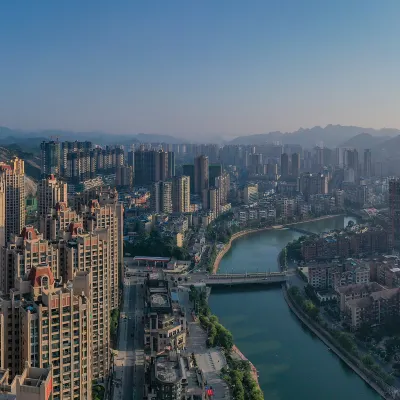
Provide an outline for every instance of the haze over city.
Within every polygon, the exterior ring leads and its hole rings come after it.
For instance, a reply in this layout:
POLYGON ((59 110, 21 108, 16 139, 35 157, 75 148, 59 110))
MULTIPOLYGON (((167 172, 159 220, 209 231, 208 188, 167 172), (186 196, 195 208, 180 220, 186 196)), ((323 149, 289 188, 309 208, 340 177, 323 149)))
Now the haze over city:
POLYGON ((399 0, 301 0, 159 0, 153 1, 111 0, 25 1, 0 1, 0 400, 385 400, 400 400, 400 109, 399 0))
POLYGON ((337 124, 379 128, 400 126, 398 86, 400 61, 398 49, 400 3, 396 1, 370 1, 287 1, 176 1, 134 2, 130 1, 2 2, 0 17, 1 76, 0 125, 23 130, 56 129, 121 133, 159 133, 194 139, 200 134, 205 138, 218 135, 224 138, 280 130, 284 132, 318 125, 337 124))

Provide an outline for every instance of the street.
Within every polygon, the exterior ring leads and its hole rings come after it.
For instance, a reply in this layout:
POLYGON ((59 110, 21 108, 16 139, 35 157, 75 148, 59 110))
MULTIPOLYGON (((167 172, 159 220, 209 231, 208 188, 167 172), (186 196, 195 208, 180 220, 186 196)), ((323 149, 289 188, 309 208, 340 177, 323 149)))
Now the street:
POLYGON ((144 394, 143 392, 144 384, 144 334, 142 322, 143 310, 143 289, 140 283, 136 282, 133 278, 124 278, 124 285, 123 306, 120 315, 120 321, 118 342, 115 356, 114 357, 114 373, 113 400, 123 400, 142 399, 144 394))

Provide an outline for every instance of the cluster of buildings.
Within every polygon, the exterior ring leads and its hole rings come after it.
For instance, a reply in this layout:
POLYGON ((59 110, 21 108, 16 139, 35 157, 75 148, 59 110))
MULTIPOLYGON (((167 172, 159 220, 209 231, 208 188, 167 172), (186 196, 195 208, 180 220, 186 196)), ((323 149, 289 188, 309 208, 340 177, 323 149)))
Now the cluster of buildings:
POLYGON ((185 310, 181 305, 178 293, 172 284, 171 280, 166 279, 162 272, 154 272, 149 274, 146 283, 144 327, 144 342, 146 357, 146 382, 145 393, 148 398, 165 399, 203 399, 205 382, 202 372, 194 363, 191 354, 186 351, 186 338, 188 334, 187 317, 185 310))
POLYGON ((338 231, 333 231, 310 237, 303 241, 301 247, 301 253, 303 258, 306 262, 314 260, 330 260, 334 258, 341 259, 351 257, 360 257, 382 253, 390 253, 393 248, 392 234, 386 229, 380 226, 358 225, 338 231))
POLYGON ((120 146, 109 147, 102 148, 89 141, 76 141, 72 142, 66 141, 62 142, 50 140, 52 141, 45 141, 41 143, 41 171, 44 176, 52 174, 62 177, 67 180, 70 184, 78 184, 95 178, 101 174, 116 174, 117 170, 124 166, 124 149, 120 146))
POLYGON ((9 164, 1 163, 0 168, 0 366, 1 391, 12 397, 16 392, 18 399, 30 399, 47 400, 50 392, 53 400, 91 398, 92 381, 106 381, 110 372, 110 312, 119 307, 119 281, 123 266, 122 238, 123 230, 123 207, 118 200, 116 190, 99 188, 72 196, 68 195, 67 184, 59 180, 53 174, 38 183, 38 219, 35 227, 25 223, 24 162, 15 158, 9 164), (29 391, 25 387, 30 383, 36 386, 29 391))
POLYGON ((343 323, 348 325, 353 332, 363 326, 374 327, 393 321, 400 316, 400 259, 396 256, 381 255, 373 258, 359 259, 349 258, 343 261, 312 262, 302 269, 306 276, 310 285, 315 289, 318 299, 322 302, 335 301, 343 323))

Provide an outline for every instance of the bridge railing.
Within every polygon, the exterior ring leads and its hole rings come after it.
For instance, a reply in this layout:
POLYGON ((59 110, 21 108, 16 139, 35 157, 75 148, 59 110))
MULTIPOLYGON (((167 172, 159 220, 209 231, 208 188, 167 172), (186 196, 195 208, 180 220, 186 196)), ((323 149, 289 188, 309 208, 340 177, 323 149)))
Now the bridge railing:
POLYGON ((264 278, 285 277, 287 273, 278 272, 274 272, 272 273, 259 273, 237 274, 226 274, 208 275, 206 279, 204 280, 225 279, 245 279, 264 278))

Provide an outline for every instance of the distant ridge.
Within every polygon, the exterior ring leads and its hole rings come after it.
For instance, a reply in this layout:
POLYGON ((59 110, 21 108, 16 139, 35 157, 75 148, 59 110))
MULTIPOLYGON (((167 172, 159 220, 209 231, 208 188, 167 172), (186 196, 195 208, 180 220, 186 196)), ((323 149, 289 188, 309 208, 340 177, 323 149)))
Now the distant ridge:
POLYGON ((33 144, 37 145, 44 140, 48 140, 57 138, 61 141, 70 140, 68 141, 83 140, 93 141, 96 144, 102 145, 111 144, 117 144, 126 145, 143 142, 158 143, 164 142, 170 144, 187 142, 184 139, 175 137, 170 135, 156 134, 147 134, 143 133, 133 134, 116 134, 101 132, 78 132, 59 130, 26 131, 11 129, 7 127, 0 127, 0 145, 18 144, 19 145, 25 144, 27 140, 33 145, 33 144))
POLYGON ((340 145, 340 147, 356 148, 357 150, 371 149, 378 145, 379 143, 383 143, 391 138, 389 136, 373 136, 368 133, 361 133, 351 138, 345 142, 340 145))
POLYGON ((223 141, 219 135, 209 136, 199 134, 194 138, 185 138, 164 134, 148 134, 144 133, 128 134, 116 134, 101 132, 78 132, 59 130, 26 131, 13 129, 6 127, 0 127, 0 145, 17 144, 24 148, 26 144, 31 148, 38 145, 42 141, 58 137, 60 141, 88 140, 100 145, 114 144, 129 145, 135 143, 166 143, 170 144, 189 143, 216 143, 254 145, 278 141, 284 144, 299 144, 308 149, 322 143, 326 147, 335 147, 345 145, 349 147, 366 148, 372 147, 380 142, 379 138, 386 139, 400 135, 400 130, 387 128, 379 129, 366 128, 354 126, 328 125, 325 127, 301 128, 293 132, 284 133, 277 131, 261 134, 241 136, 229 141, 223 141), (354 145, 346 143, 359 135, 363 135, 358 139, 354 139, 354 145), (363 144, 364 139, 367 144, 363 144))
POLYGON ((279 141, 285 144, 299 144, 305 147, 313 147, 321 142, 327 147, 336 147, 341 145, 355 136, 361 134, 368 134, 375 137, 375 136, 387 138, 395 136, 400 134, 400 130, 384 128, 379 130, 354 126, 328 125, 324 127, 317 126, 305 129, 301 128, 296 131, 284 133, 278 131, 269 133, 245 136, 240 136, 227 143, 232 144, 261 144, 269 142, 279 141))

